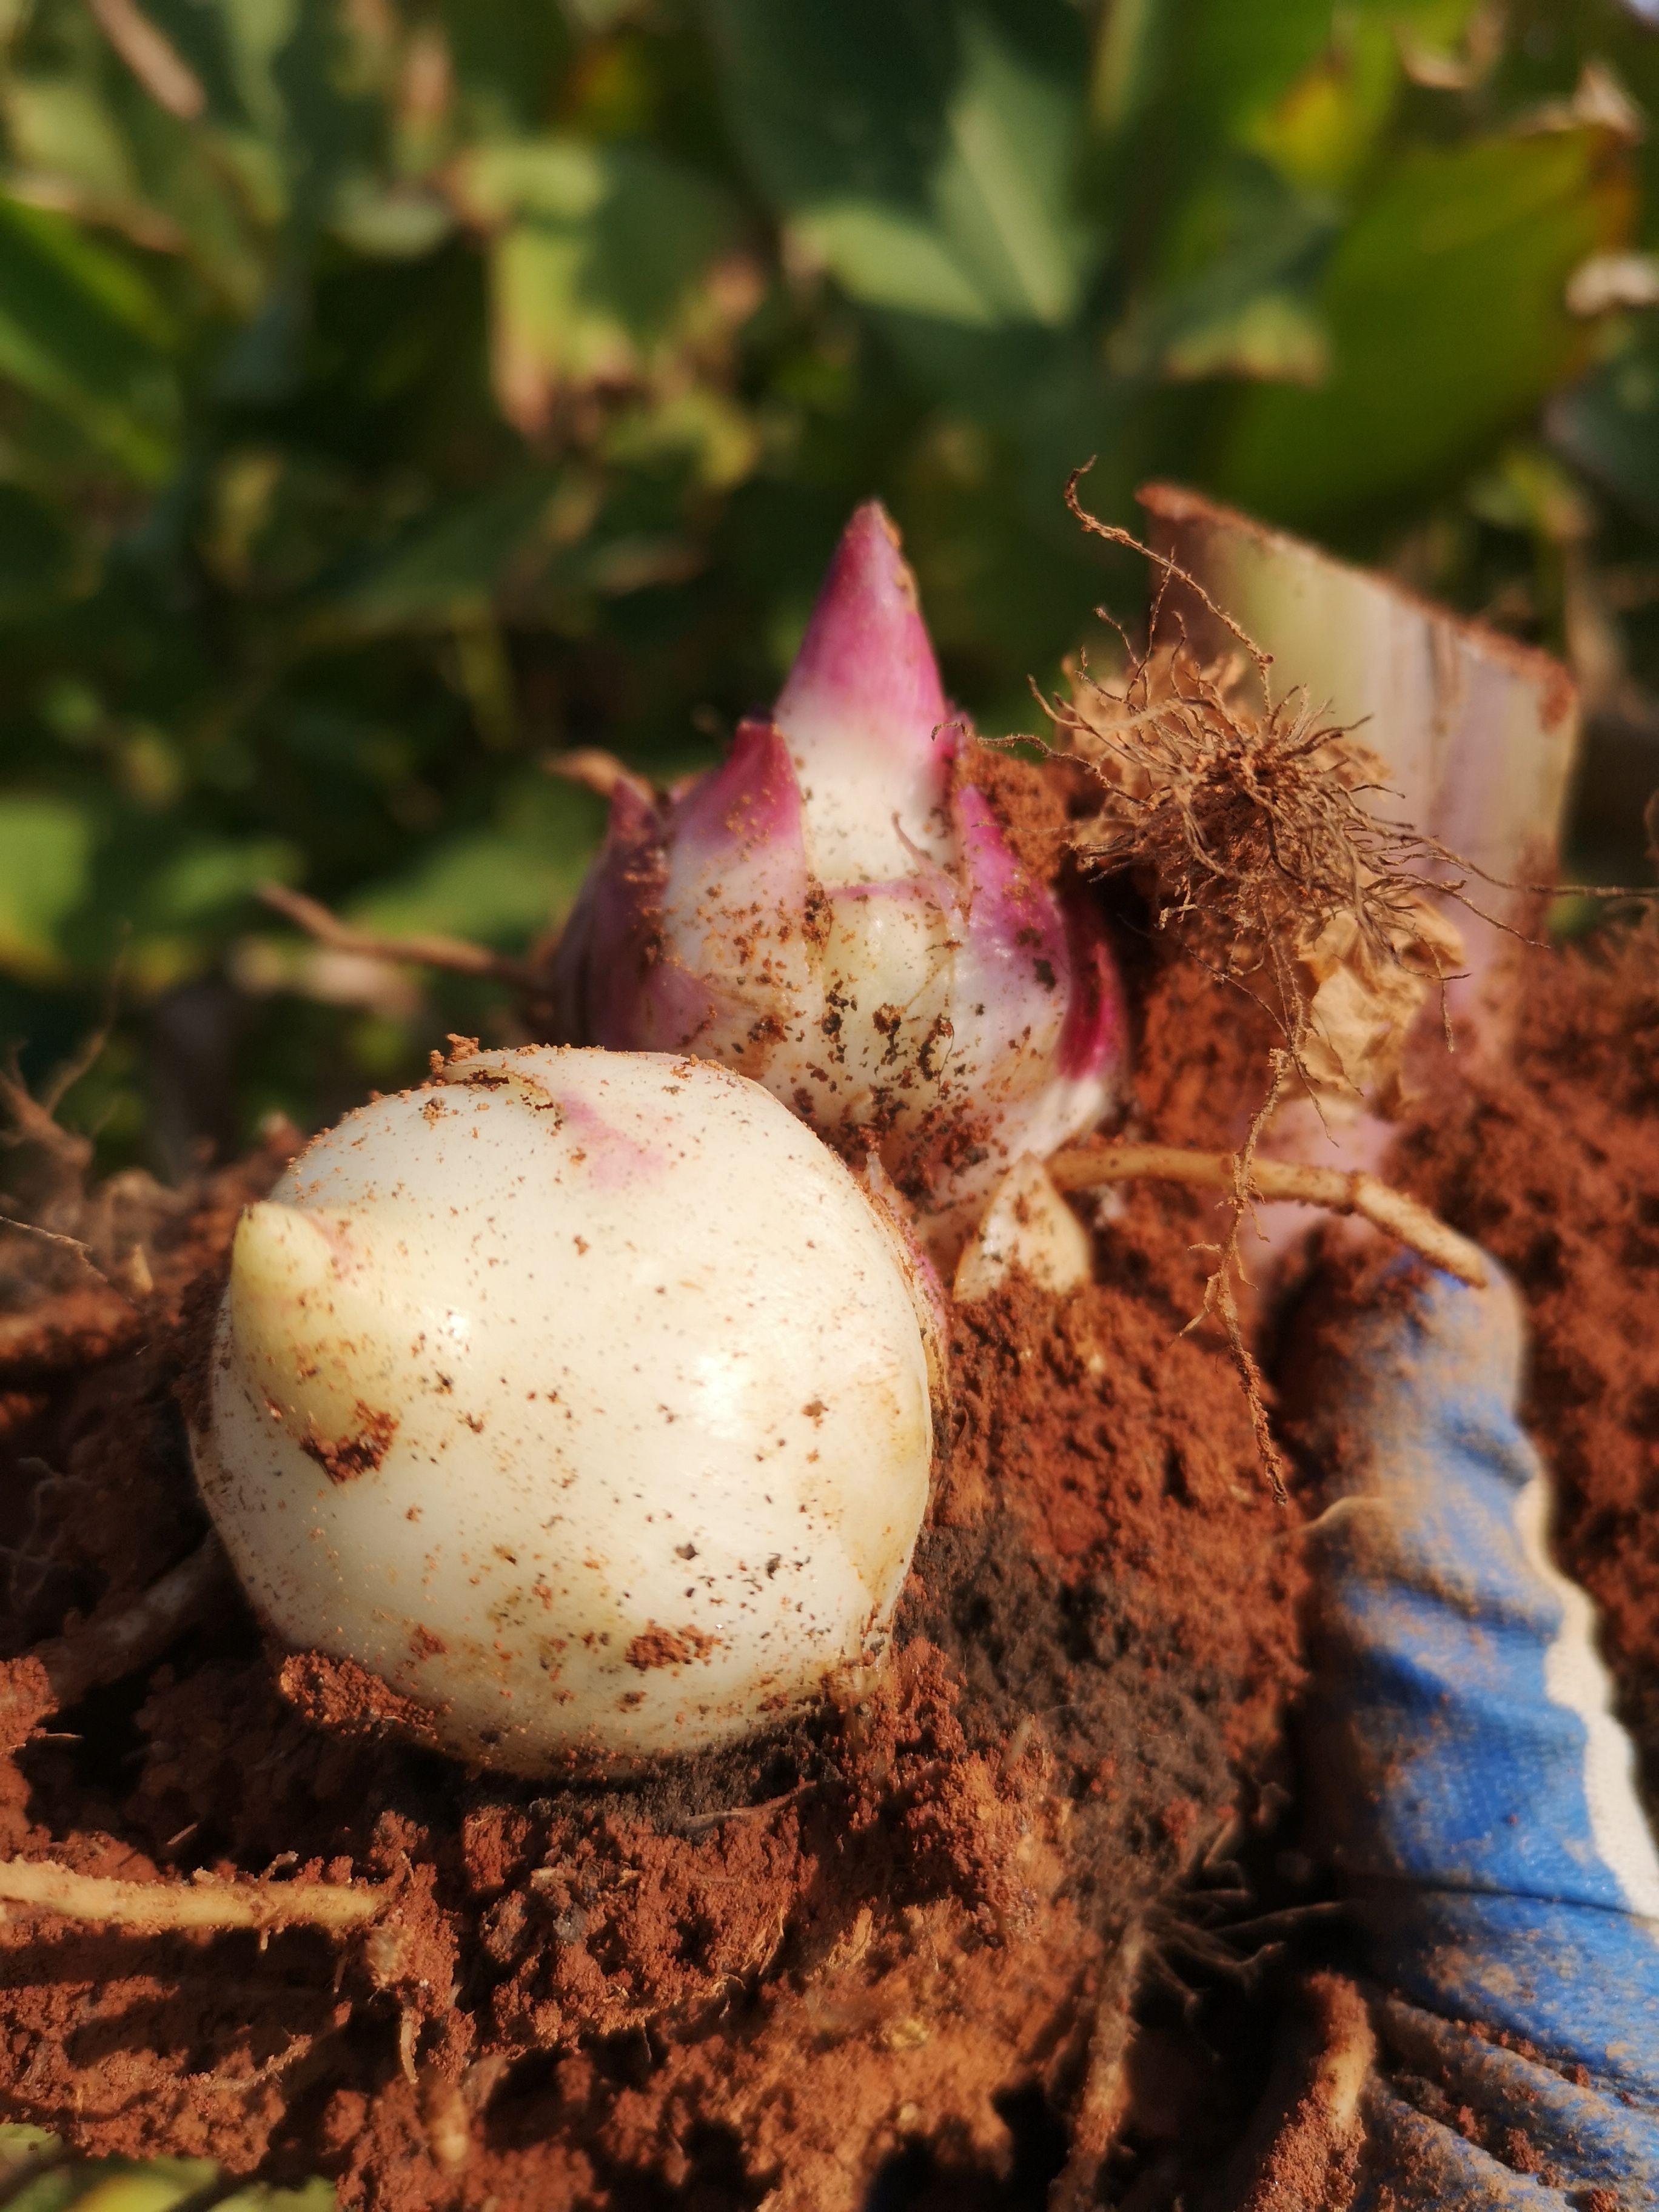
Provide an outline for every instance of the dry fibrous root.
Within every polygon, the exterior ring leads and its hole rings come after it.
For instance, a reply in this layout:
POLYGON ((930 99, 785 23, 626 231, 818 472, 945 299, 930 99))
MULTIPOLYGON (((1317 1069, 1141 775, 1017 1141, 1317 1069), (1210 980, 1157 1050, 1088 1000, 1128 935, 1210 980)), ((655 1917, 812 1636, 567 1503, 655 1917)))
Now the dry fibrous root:
MULTIPOLYGON (((0 1860, 0 1917, 9 1905, 143 1936, 187 1929, 208 1932, 307 1926, 344 1935, 375 1918, 386 1901, 386 1892, 311 1881, 134 1881, 87 1875, 53 1860, 0 1860)), ((228 1570, 216 1537, 210 1536, 129 1604, 40 1646, 0 1671, 0 1741, 21 1741, 58 1706, 70 1705, 93 1687, 115 1681, 159 1657, 216 1595, 228 1570)))
POLYGON ((1159 569, 1145 652, 1129 647, 1126 672, 1115 684, 1078 667, 1069 698, 1042 702, 1065 750, 1089 768, 1099 788, 1099 805, 1077 833, 1079 860, 1092 876, 1128 875, 1146 896, 1153 927, 1171 936, 1183 955, 1262 1007, 1277 1031, 1263 1094, 1241 1147, 1200 1173, 1189 1168, 1176 1178, 1222 1188, 1231 1201, 1200 1314, 1221 1323, 1244 1382, 1263 1462, 1282 1495, 1282 1462, 1268 1426, 1262 1382, 1239 1319, 1236 1287, 1245 1279, 1240 1232, 1256 1199, 1280 1195, 1370 1214, 1345 1176, 1321 1191, 1318 1170, 1298 1170, 1299 1188, 1269 1190, 1257 1170, 1256 1148, 1274 1112, 1289 1096, 1309 1097, 1324 1117, 1347 1118, 1363 1105, 1386 1111, 1397 1101, 1407 1039, 1426 1001, 1460 969, 1462 941, 1437 902, 1468 899, 1469 868, 1435 840, 1379 811, 1381 766, 1350 731, 1333 723, 1300 691, 1273 702, 1267 654, 1179 568, 1082 506, 1077 471, 1066 488, 1071 511, 1090 532, 1145 554, 1159 569), (1164 607, 1172 579, 1195 592, 1238 640, 1239 651, 1219 665, 1201 663, 1164 607))
MULTIPOLYGON (((186 1929, 209 1933, 303 1926, 344 1936, 375 1919, 386 1903, 387 1891, 313 1881, 135 1881, 88 1875, 50 1859, 0 1859, 0 1917, 10 1905, 143 1936, 186 1929)), ((20 1740, 58 1707, 152 1661, 190 1624, 217 1591, 226 1568, 216 1538, 211 1536, 130 1605, 36 1649, 7 1668, 0 1682, 0 1735, 20 1740)))
MULTIPOLYGON (((1117 687, 1079 670, 1069 700, 1043 703, 1070 750, 1089 767, 1101 790, 1079 843, 1080 858, 1098 876, 1128 872, 1147 892, 1154 928, 1174 935, 1185 955, 1250 996, 1268 1013, 1280 1038, 1272 1085, 1246 1152, 1278 1100, 1297 1083, 1326 1108, 1389 1100, 1397 1091, 1406 1038, 1425 998, 1458 972, 1463 945, 1436 901, 1466 897, 1470 870, 1438 842, 1366 803, 1385 794, 1380 764, 1351 731, 1329 722, 1301 691, 1272 703, 1266 655, 1233 623, 1242 652, 1223 665, 1201 665, 1181 636, 1160 639, 1164 589, 1155 595, 1147 651, 1133 653, 1117 687)), ((1115 542, 1138 542, 1086 513, 1073 479, 1067 501, 1087 528, 1115 542)), ((1159 556, 1162 569, 1199 588, 1159 556)))
POLYGON ((1125 2061, 1133 2032, 1131 2005, 1141 1972, 1146 1942, 1146 1925, 1136 1919, 1123 1931, 1097 1992, 1084 2079, 1071 2123, 1071 2142, 1066 2164, 1049 2189, 1048 2212, 1085 2212, 1097 2202, 1101 2172, 1121 2127, 1128 2105, 1128 2082, 1125 2061))
MULTIPOLYGON (((90 1141, 60 1127, 55 1111, 65 1092, 91 1063, 84 1053, 65 1066, 39 1099, 27 1088, 14 1048, 0 1073, 0 1112, 5 1116, 0 1139, 8 1150, 24 1154, 32 1170, 22 1198, 0 1206, 0 1231, 64 1254, 89 1267, 95 1267, 87 1240, 80 1234, 93 1150, 90 1141)), ((102 1045, 100 1037, 94 1041, 94 1052, 102 1045)))
POLYGON ((1389 1099, 1398 1084, 1406 1036, 1426 996, 1458 972, 1462 942, 1435 902, 1449 897, 1468 905, 1468 866, 1436 841, 1366 803, 1387 794, 1380 764, 1351 731, 1334 724, 1300 690, 1273 704, 1268 686, 1269 658, 1225 617, 1242 651, 1222 665, 1201 665, 1181 635, 1160 637, 1164 591, 1172 575, 1198 591, 1185 572, 1082 507, 1073 476, 1067 503, 1089 531, 1146 553, 1161 568, 1145 653, 1130 652, 1126 674, 1115 688, 1079 666, 1069 700, 1042 702, 1070 751, 1088 766, 1101 796, 1079 840, 1079 856, 1096 875, 1130 872, 1147 893, 1154 927, 1176 937, 1184 954, 1247 993, 1267 1012, 1281 1038, 1271 1104, 1297 1079, 1323 1105, 1389 1099))

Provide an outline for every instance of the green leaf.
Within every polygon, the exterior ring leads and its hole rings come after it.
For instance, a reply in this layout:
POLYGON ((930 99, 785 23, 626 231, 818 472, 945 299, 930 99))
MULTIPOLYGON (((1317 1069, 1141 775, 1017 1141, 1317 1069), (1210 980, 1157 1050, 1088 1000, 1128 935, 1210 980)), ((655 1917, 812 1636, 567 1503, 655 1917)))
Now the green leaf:
POLYGON ((454 217, 450 205, 434 193, 416 188, 386 187, 370 175, 346 178, 336 197, 331 226, 335 234, 358 252, 374 258, 412 259, 432 251, 453 230, 454 217))
POLYGON ((548 135, 538 138, 487 141, 467 158, 458 178, 459 194, 470 212, 481 222, 498 223, 519 214, 574 225, 596 214, 607 194, 605 149, 574 137, 548 135))
POLYGON ((1169 0, 1104 0, 1097 21, 1090 70, 1090 108, 1092 119, 1109 137, 1121 133, 1138 118, 1153 92, 1168 35, 1169 0))
POLYGON ((291 879, 300 872, 301 856, 287 841, 266 837, 244 840, 205 840, 190 843, 146 879, 139 918, 143 926, 161 929, 185 928, 214 921, 251 896, 263 881, 291 879))
POLYGON ((84 977, 105 972, 118 953, 125 982, 138 997, 152 996, 202 971, 216 957, 232 926, 245 917, 258 886, 267 879, 291 880, 302 871, 303 855, 288 838, 216 835, 198 818, 150 815, 140 832, 131 811, 111 818, 72 924, 64 933, 64 964, 84 977))
POLYGON ((497 225, 490 252, 493 375, 502 412, 529 435, 546 428, 561 395, 570 388, 635 382, 662 366, 677 346, 721 317, 706 287, 710 265, 736 241, 736 211, 721 189, 646 148, 599 145, 550 136, 483 148, 464 167, 458 185, 464 203, 477 219, 497 225))
POLYGON ((94 242, 67 219, 0 196, 0 374, 62 410, 93 441, 142 481, 157 481, 168 471, 173 457, 176 394, 162 354, 173 334, 160 302, 133 264, 94 242))
POLYGON ((797 234, 857 299, 872 307, 891 308, 960 324, 994 328, 1001 318, 935 225, 926 216, 908 215, 872 201, 821 202, 803 213, 796 225, 797 234))
POLYGON ((46 980, 63 973, 64 965, 58 939, 61 927, 89 886, 92 838, 87 819, 67 802, 55 798, 20 796, 0 800, 0 968, 25 979, 46 980))
MULTIPOLYGON (((16 2191, 16 2169, 33 2155, 58 2148, 56 2140, 42 2130, 0 2124, 0 2191, 13 2184, 6 2200, 9 2212, 164 2212, 208 2191, 221 2177, 221 2170, 208 2160, 183 2159, 64 2160, 16 2191)), ((335 2212, 337 2199, 331 2185, 319 2179, 289 2190, 254 2184, 213 2199, 216 2212, 335 2212)))
POLYGON ((570 32, 561 8, 539 0, 441 0, 441 15, 451 55, 459 106, 469 137, 477 139, 510 137, 535 131, 552 105, 559 67, 568 52, 570 32))
POLYGON ((422 520, 382 554, 368 558, 328 594, 324 603, 324 619, 361 633, 382 633, 445 623, 488 600, 507 567, 537 531, 560 484, 557 471, 528 466, 517 477, 422 520))
POLYGON ((1067 187, 1082 118, 1080 91, 1033 68, 987 17, 969 11, 963 17, 962 67, 947 106, 948 150, 934 177, 934 193, 942 228, 959 243, 988 295, 998 301, 1007 318, 1058 326, 1068 321, 1078 305, 1089 243, 1066 207, 1067 187))
POLYGON ((332 2185, 322 2179, 315 2179, 291 2189, 254 2185, 221 2201, 214 2212, 337 2212, 337 2198, 332 2185))
POLYGON ((1 94, 13 155, 27 169, 72 181, 101 204, 116 206, 137 196, 137 183, 130 151, 111 112, 94 84, 69 72, 25 74, 11 75, 1 94))
POLYGON ((1070 200, 1084 121, 1087 58, 1074 15, 1047 0, 1019 9, 971 5, 947 10, 897 0, 799 0, 784 11, 763 0, 709 0, 735 124, 757 173, 802 241, 864 303, 978 327, 1023 322, 1060 327, 1074 315, 1101 243, 1080 225, 1070 200))
POLYGON ((708 386, 695 386, 619 416, 606 433, 602 450, 609 461, 645 468, 663 462, 683 462, 700 484, 711 489, 727 490, 750 475, 759 458, 760 442, 756 426, 736 404, 708 386))
POLYGON ((1334 20, 1334 34, 1327 48, 1277 96, 1241 118, 1238 139, 1273 164, 1285 177, 1308 187, 1345 188, 1361 174, 1392 112, 1401 79, 1395 23, 1339 10, 1334 20))
POLYGON ((457 835, 435 846, 404 877, 362 893, 348 908, 349 919, 360 926, 393 935, 431 931, 491 944, 521 942, 551 926, 570 905, 601 831, 604 810, 590 794, 538 776, 506 792, 495 825, 457 835))
POLYGON ((1556 444, 1626 507, 1653 528, 1659 528, 1659 334, 1650 324, 1574 390, 1559 397, 1550 410, 1547 425, 1556 444))
POLYGON ((1206 143, 1245 143, 1251 125, 1316 63, 1330 42, 1334 15, 1328 0, 1201 0, 1191 12, 1186 35, 1172 59, 1180 74, 1182 104, 1193 126, 1202 117, 1206 143))
POLYGON ((216 2179, 217 2171, 210 2162, 168 2160, 108 2167, 73 2202, 76 2212, 169 2212, 216 2179))
POLYGON ((1329 199, 1297 191, 1259 161, 1235 155, 1216 168, 1208 185, 1188 203, 1175 259, 1178 271, 1139 299, 1109 342, 1108 358, 1125 375, 1158 372, 1180 380, 1228 374, 1316 383, 1327 366, 1327 339, 1315 298, 1317 282, 1340 224, 1340 210, 1329 199))
POLYGON ((283 123, 283 103, 272 76, 272 64, 293 31, 301 0, 211 0, 204 6, 193 0, 144 0, 144 10, 200 84, 205 97, 204 119, 234 131, 258 130, 274 137, 283 123))
MULTIPOLYGON (((258 162, 251 138, 186 122, 160 107, 123 68, 105 88, 104 106, 112 129, 119 132, 121 185, 112 173, 101 182, 92 166, 93 147, 76 150, 65 143, 46 172, 52 181, 67 169, 82 222, 106 224, 139 245, 174 255, 203 281, 216 305, 240 316, 252 313, 270 279, 272 191, 251 188, 247 172, 258 162), (62 157, 74 154, 73 167, 62 157)), ((274 196, 276 215, 281 211, 280 185, 274 196)))
POLYGON ((1334 9, 1328 0, 1199 0, 1181 21, 1179 36, 1164 36, 1166 64, 1174 73, 1181 130, 1200 156, 1224 145, 1262 153, 1301 182, 1334 185, 1356 173, 1392 107, 1401 77, 1397 51, 1402 36, 1448 46, 1461 35, 1480 0, 1356 0, 1334 9))
POLYGON ((15 620, 43 608, 68 587, 76 571, 76 545, 64 517, 16 485, 0 483, 0 619, 15 620))
POLYGON ((1310 302, 1293 291, 1273 289, 1257 292, 1233 309, 1210 316, 1171 335, 1161 356, 1164 373, 1173 381, 1191 381, 1224 375, 1261 381, 1317 386, 1328 372, 1328 338, 1322 321, 1310 302))
POLYGON ((1291 521, 1402 495, 1468 462, 1527 415, 1584 356, 1589 334, 1567 314, 1563 298, 1568 274, 1587 255, 1622 238, 1629 207, 1626 189, 1603 134, 1583 131, 1493 139, 1408 156, 1358 216, 1334 255, 1319 298, 1332 349, 1332 374, 1318 392, 1259 387, 1242 398, 1218 472, 1224 495, 1267 515, 1291 521))

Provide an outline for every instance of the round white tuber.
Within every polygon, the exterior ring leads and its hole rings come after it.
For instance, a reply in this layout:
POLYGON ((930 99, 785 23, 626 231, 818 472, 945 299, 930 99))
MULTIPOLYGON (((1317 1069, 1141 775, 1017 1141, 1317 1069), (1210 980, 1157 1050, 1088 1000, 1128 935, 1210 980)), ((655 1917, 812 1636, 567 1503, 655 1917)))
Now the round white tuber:
POLYGON ((361 1108, 313 1143, 240 1225, 212 1358, 208 1415, 191 1439, 202 1492, 249 1597, 283 1644, 356 1662, 422 1709, 421 1732, 454 1755, 530 1775, 565 1762, 612 1766, 735 1740, 821 1697, 834 1678, 879 1656, 926 1506, 932 1443, 923 1290, 889 1220, 835 1156, 757 1084, 708 1064, 658 1054, 532 1048, 452 1061, 432 1085, 361 1108))

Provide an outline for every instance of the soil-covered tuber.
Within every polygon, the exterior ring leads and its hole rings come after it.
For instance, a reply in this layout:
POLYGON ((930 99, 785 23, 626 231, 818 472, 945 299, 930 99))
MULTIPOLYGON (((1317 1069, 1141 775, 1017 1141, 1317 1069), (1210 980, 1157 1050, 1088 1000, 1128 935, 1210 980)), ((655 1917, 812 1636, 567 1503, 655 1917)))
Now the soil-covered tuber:
POLYGON ((367 1671, 383 1718, 470 1760, 532 1774, 571 1761, 611 1765, 733 1741, 821 1696, 830 1679, 879 1655, 926 1505, 932 1446, 929 1375, 916 1274, 898 1232, 842 1164, 764 1090, 716 1066, 656 1055, 532 1048, 452 1060, 427 1087, 365 1105, 314 1142, 241 1224, 193 1439, 200 1486, 243 1585, 282 1644, 367 1671))

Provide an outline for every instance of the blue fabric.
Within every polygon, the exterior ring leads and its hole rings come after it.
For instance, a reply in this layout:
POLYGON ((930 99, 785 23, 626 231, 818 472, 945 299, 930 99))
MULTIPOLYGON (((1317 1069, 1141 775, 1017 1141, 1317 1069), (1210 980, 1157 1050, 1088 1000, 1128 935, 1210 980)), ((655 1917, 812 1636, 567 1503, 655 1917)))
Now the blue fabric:
MULTIPOLYGON (((1469 2141, 1455 2129, 1435 2121, 1378 2081, 1369 2087, 1362 2106, 1368 2138, 1367 2157, 1351 2212, 1414 2212, 1437 2207, 1437 2212, 1559 2212, 1575 2202, 1552 2179, 1518 2172, 1513 2166, 1469 2141)), ((1635 2206, 1647 2200, 1633 2198, 1620 2202, 1619 2212, 1635 2206)))
MULTIPOLYGON (((1524 2142, 1528 2162, 1552 2174, 1547 2184, 1523 2176, 1535 2191, 1577 2191, 1610 2186, 1616 2174, 1622 2200, 1628 2207, 1659 2205, 1659 2117, 1590 2083, 1572 2081, 1515 2051, 1496 2045, 1416 2006, 1385 2000, 1373 2008, 1380 2041, 1395 2071, 1419 2081, 1433 2081, 1449 2108, 1474 2113, 1484 2143, 1500 2145, 1512 2157, 1524 2142)), ((1380 2082, 1369 2092, 1372 2171, 1378 2179, 1393 2166, 1396 2197, 1399 2170, 1424 2160, 1425 2128, 1437 2124, 1380 2082)), ((1478 2180, 1489 2192, 1515 2170, 1498 2159, 1497 2176, 1485 2172, 1478 2157, 1465 2163, 1466 2185, 1472 2190, 1478 2180)), ((1453 2158, 1478 2148, 1461 2138, 1443 2149, 1453 2158)), ((1489 2200, 1477 2193, 1469 2201, 1478 2204, 1489 2200)))
POLYGON ((1308 1535, 1316 1593, 1308 1750, 1323 1838, 1354 1903, 1382 2003, 1384 2075, 1368 2090, 1365 2204, 1565 2208, 1601 2189, 1620 2206, 1659 2205, 1659 1861, 1635 1796, 1630 1745, 1612 1718, 1587 1601, 1548 1559, 1547 1480, 1516 1416, 1523 1351, 1517 1301, 1503 1279, 1477 1291, 1415 1264, 1395 1270, 1322 1387, 1326 1509, 1308 1535))

